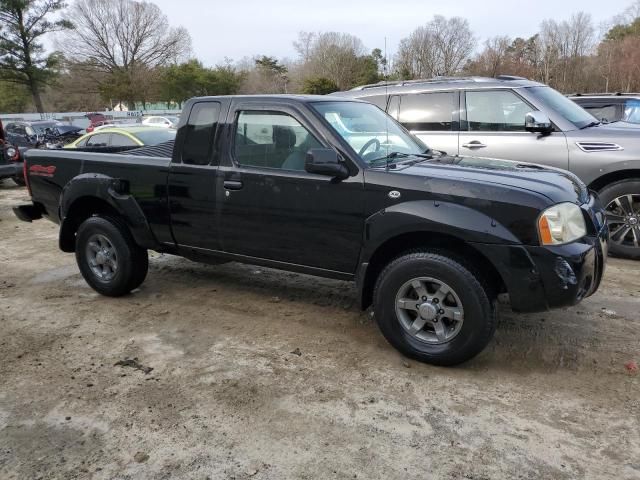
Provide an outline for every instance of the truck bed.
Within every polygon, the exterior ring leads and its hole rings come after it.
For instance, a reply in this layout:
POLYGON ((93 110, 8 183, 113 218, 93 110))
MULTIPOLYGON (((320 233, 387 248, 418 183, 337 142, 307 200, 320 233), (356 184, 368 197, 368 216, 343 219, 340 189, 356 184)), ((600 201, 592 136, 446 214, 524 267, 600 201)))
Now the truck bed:
MULTIPOLYGON (((140 155, 152 151, 145 147, 145 152, 107 153, 79 152, 68 150, 30 150, 26 155, 27 168, 29 173, 29 182, 34 203, 41 209, 42 215, 60 224, 60 199, 64 188, 72 184, 82 182, 85 177, 95 178, 104 175, 106 181, 115 178, 126 179, 126 191, 135 198, 148 222, 157 240, 161 242, 172 242, 167 209, 167 178, 171 159, 165 156, 140 155)), ((90 188, 87 181, 87 197, 95 193, 95 181, 90 188)))

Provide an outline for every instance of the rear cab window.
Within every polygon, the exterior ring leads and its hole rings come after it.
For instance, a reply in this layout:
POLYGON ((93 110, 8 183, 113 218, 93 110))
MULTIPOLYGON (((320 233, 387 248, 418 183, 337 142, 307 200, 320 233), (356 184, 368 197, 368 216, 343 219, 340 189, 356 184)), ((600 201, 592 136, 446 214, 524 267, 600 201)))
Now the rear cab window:
POLYGON ((187 123, 183 128, 183 140, 181 152, 181 162, 185 164, 198 165, 209 165, 216 156, 213 147, 221 109, 221 104, 218 102, 198 102, 192 106, 187 123))

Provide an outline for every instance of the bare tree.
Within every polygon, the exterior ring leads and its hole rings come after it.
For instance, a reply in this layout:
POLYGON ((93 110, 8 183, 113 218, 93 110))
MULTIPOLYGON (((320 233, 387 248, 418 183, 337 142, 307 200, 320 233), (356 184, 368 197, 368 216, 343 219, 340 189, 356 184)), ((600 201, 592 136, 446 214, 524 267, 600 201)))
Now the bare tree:
POLYGON ((512 73, 511 70, 510 48, 513 43, 509 37, 505 36, 498 36, 486 40, 483 51, 478 54, 474 59, 465 66, 465 70, 468 74, 494 77, 502 73, 512 73))
POLYGON ((378 62, 381 58, 376 54, 379 50, 369 53, 360 39, 348 33, 332 32, 321 32, 315 33, 301 32, 294 46, 299 55, 298 61, 289 66, 292 90, 302 91, 310 81, 316 85, 319 81, 328 82, 337 85, 339 89, 347 89, 359 84, 379 81, 378 62))
POLYGON ((316 34, 312 32, 306 32, 302 31, 298 33, 298 40, 293 42, 293 46, 303 62, 307 62, 310 58, 313 45, 316 34))
POLYGON ((424 26, 418 28, 406 38, 401 40, 396 58, 396 67, 403 76, 416 77, 430 77, 444 75, 453 75, 459 72, 469 59, 474 47, 474 37, 471 31, 467 20, 459 17, 455 17, 448 19, 442 16, 435 16, 432 21, 424 26))
POLYGON ((128 0, 77 0, 72 9, 72 16, 75 22, 75 30, 64 36, 60 44, 64 52, 70 57, 117 77, 119 84, 123 86, 122 97, 132 104, 137 94, 133 80, 142 72, 177 61, 189 53, 191 44, 188 32, 183 27, 171 28, 166 17, 155 4, 142 1, 128 0))
POLYGON ((539 78, 545 83, 551 84, 560 89, 566 91, 580 87, 580 81, 587 58, 593 51, 595 42, 595 29, 590 15, 583 12, 577 12, 567 21, 545 20, 541 25, 540 33, 536 42, 539 61, 538 66, 539 78))

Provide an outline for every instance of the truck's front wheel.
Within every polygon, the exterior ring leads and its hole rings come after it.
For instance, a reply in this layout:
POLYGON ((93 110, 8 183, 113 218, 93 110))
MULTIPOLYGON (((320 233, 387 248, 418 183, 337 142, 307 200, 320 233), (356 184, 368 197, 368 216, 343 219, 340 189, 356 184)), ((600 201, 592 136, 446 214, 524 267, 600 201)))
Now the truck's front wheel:
POLYGON ((385 338, 396 348, 409 357, 428 363, 439 365, 457 365, 477 355, 491 339, 497 322, 495 301, 489 297, 479 278, 459 262, 443 254, 428 252, 413 252, 395 259, 381 273, 376 284, 374 295, 375 318, 385 338))
POLYGON ((120 219, 109 216, 93 216, 84 221, 78 229, 76 240, 76 259, 80 270, 87 283, 95 290, 103 295, 116 297, 124 295, 136 288, 144 281, 148 268, 148 256, 147 251, 136 244, 125 224, 120 219))

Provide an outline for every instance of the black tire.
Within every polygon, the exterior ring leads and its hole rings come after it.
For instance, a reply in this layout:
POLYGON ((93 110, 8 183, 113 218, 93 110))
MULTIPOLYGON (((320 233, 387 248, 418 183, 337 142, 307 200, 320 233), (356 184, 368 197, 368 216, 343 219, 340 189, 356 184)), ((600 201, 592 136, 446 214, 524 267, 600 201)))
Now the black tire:
POLYGON ((148 255, 147 250, 137 245, 127 227, 121 219, 113 216, 93 216, 84 221, 78 229, 75 250, 77 263, 82 274, 87 283, 95 290, 105 296, 118 297, 126 294, 140 285, 145 279, 148 269, 148 255), (95 243, 96 238, 101 239, 113 248, 117 270, 110 269, 111 276, 107 278, 101 278, 91 265, 90 243, 95 243))
POLYGON ((23 187, 26 186, 26 182, 25 182, 24 178, 20 177, 13 177, 12 180, 18 185, 23 187))
POLYGON ((497 322, 496 301, 486 293, 492 289, 483 286, 484 280, 470 267, 466 267, 446 254, 422 251, 408 253, 397 258, 384 268, 377 280, 374 292, 374 312, 376 320, 383 334, 390 344, 408 357, 427 363, 444 366, 457 365, 472 358, 482 351, 494 334, 497 322), (449 340, 437 344, 429 343, 411 334, 403 325, 397 312, 396 301, 401 289, 413 279, 427 277, 441 282, 453 290, 463 309, 463 320, 458 332, 449 340))
POLYGON ((622 236, 622 240, 618 241, 620 238, 616 232, 618 228, 624 226, 620 219, 619 214, 624 213, 614 202, 618 199, 632 194, 635 201, 632 206, 635 225, 627 225, 634 229, 638 243, 640 244, 640 179, 629 179, 613 183, 603 188, 599 191, 599 196, 602 204, 607 210, 607 215, 611 236, 609 244, 609 253, 613 256, 631 259, 640 259, 640 247, 633 246, 633 232, 631 231, 622 236))

